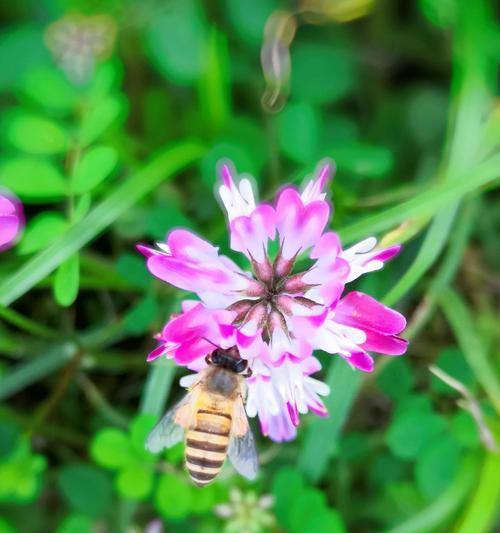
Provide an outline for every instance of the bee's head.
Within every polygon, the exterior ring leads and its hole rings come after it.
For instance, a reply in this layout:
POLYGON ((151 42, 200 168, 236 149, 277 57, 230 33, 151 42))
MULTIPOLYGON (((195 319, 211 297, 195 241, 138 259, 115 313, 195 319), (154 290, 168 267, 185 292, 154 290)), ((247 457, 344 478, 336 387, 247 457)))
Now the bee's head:
POLYGON ((239 374, 247 370, 248 363, 247 360, 241 358, 238 349, 235 345, 234 347, 227 349, 218 348, 206 357, 206 363, 222 367, 235 373, 239 374))

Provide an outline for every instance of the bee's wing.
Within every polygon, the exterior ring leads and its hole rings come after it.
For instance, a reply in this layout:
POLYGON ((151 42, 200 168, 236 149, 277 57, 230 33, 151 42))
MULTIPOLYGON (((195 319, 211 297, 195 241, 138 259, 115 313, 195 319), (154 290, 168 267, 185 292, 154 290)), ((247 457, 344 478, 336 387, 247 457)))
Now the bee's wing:
POLYGON ((165 448, 169 448, 181 441, 184 435, 184 431, 192 425, 196 409, 197 398, 199 394, 199 389, 194 389, 187 393, 185 397, 163 416, 163 417, 153 429, 146 440, 145 446, 147 450, 153 453, 159 452, 165 448))
POLYGON ((242 475, 251 480, 256 479, 258 468, 258 458, 255 444, 241 397, 235 403, 233 414, 233 426, 231 438, 228 451, 228 456, 235 469, 242 475))

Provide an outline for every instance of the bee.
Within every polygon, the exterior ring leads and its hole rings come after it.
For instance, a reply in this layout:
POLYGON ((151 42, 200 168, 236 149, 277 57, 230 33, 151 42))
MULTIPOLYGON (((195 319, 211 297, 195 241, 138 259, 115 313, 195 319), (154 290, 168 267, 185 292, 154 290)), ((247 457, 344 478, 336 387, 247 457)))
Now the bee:
POLYGON ((185 465, 194 484, 201 487, 213 481, 220 471, 227 455, 237 472, 249 479, 255 479, 258 468, 258 462, 255 444, 243 404, 247 389, 243 379, 252 375, 246 360, 240 357, 238 347, 234 347, 227 349, 218 348, 206 357, 207 367, 201 371, 183 399, 167 413, 153 429, 146 442, 146 449, 154 453, 173 446, 185 437, 185 465))

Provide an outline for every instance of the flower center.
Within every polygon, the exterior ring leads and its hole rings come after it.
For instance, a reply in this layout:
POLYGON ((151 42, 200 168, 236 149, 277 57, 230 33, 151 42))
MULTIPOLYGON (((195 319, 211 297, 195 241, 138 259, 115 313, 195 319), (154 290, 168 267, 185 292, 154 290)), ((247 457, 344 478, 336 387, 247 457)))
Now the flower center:
POLYGON ((288 327, 286 317, 293 316, 295 305, 311 308, 320 304, 304 296, 305 292, 315 286, 302 281, 306 272, 291 274, 296 257, 289 259, 282 258, 281 250, 272 264, 267 255, 263 262, 259 263, 251 259, 254 278, 247 289, 241 292, 243 298, 226 308, 237 313, 232 325, 238 326, 245 334, 253 335, 258 331, 262 331, 263 340, 269 343, 278 329, 283 331, 289 338, 293 337, 288 327))

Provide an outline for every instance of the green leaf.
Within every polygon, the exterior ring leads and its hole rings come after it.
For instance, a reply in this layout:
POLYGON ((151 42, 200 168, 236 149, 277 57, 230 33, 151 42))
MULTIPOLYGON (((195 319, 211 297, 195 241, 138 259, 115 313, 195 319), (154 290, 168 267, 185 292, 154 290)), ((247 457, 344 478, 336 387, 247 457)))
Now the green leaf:
POLYGON ((153 485, 154 475, 150 465, 138 463, 131 463, 118 473, 116 480, 117 491, 124 497, 131 500, 143 500, 147 498, 151 491, 153 485))
POLYGON ((46 467, 46 459, 42 455, 32 454, 29 444, 27 440, 22 440, 16 449, 7 461, 0 463, 0 502, 7 502, 26 503, 35 500, 41 489, 42 479, 41 475, 46 467))
POLYGON ((352 402, 356 395, 361 384, 361 373, 353 370, 344 360, 338 358, 330 363, 326 380, 332 392, 323 400, 331 415, 327 418, 319 418, 312 420, 305 436, 299 458, 298 467, 310 480, 317 481, 326 470, 331 453, 341 431, 350 409, 352 402))
POLYGON ((186 481, 172 474, 163 474, 160 478, 156 492, 154 497, 155 507, 162 516, 166 519, 175 520, 179 520, 187 516, 190 510, 193 494, 190 487, 186 481))
POLYGON ((418 487, 420 491, 428 500, 432 500, 441 494, 452 481, 459 465, 460 459, 460 447, 456 440, 448 435, 442 435, 430 442, 428 446, 418 457, 415 467, 415 476, 418 487))
POLYGON ((399 410, 396 414, 388 429, 386 436, 386 441, 392 453, 396 456, 403 459, 414 459, 430 444, 432 440, 445 431, 446 425, 445 419, 433 413, 429 413, 418 409, 411 408, 409 409, 399 410))
POLYGON ((205 20, 200 3, 196 0, 185 0, 173 9, 159 11, 151 20, 146 31, 146 45, 153 64, 161 74, 169 80, 182 85, 192 85, 203 74, 205 53, 208 40, 205 20), (178 54, 181 49, 183 54, 178 54))
POLYGON ((73 304, 78 294, 80 279, 80 263, 78 254, 74 254, 74 255, 65 260, 58 268, 55 275, 53 289, 55 299, 58 304, 64 307, 67 307, 73 304))
POLYGON ((159 185, 163 180, 177 173, 186 166, 191 164, 203 154, 204 149, 201 145, 194 142, 182 142, 164 149, 138 172, 113 189, 111 193, 84 218, 74 225, 51 245, 31 259, 0 284, 0 305, 7 306, 30 289, 55 269, 65 260, 84 246, 98 235, 139 200, 159 185))
POLYGON ((451 431, 456 440, 464 447, 475 449, 480 443, 479 434, 478 429, 471 414, 467 411, 460 408, 451 419, 451 431))
POLYGON ((113 428, 106 428, 97 432, 92 440, 91 449, 91 454, 93 458, 98 464, 111 469, 119 469, 129 464, 134 460, 134 456, 132 446, 128 437, 123 431, 113 428))
POLYGON ((355 175, 367 178, 379 178, 384 176, 390 172, 394 164, 393 154, 387 147, 364 144, 358 142, 347 144, 343 146, 339 146, 331 151, 340 172, 349 172, 355 175))
POLYGON ((19 110, 13 110, 5 115, 2 124, 3 135, 12 146, 18 149, 34 155, 43 155, 63 153, 69 149, 70 141, 67 132, 56 123, 45 118, 19 110))
POLYGON ((279 115, 280 145, 284 154, 294 161, 306 164, 310 162, 316 155, 320 126, 320 117, 316 108, 309 104, 305 103, 289 103, 279 115))
POLYGON ((94 526, 91 518, 87 516, 82 514, 72 513, 64 518, 57 528, 57 533, 93 533, 94 526))
POLYGON ((109 478, 104 472, 93 466, 85 464, 69 464, 60 469, 57 475, 57 482, 59 490, 67 502, 75 511, 96 517, 102 514, 111 503, 112 495, 112 484, 109 478))
POLYGON ((380 374, 376 376, 376 382, 382 393, 384 394, 393 400, 396 401, 407 395, 412 389, 414 380, 411 368, 406 360, 399 358, 397 358, 390 362, 392 363, 384 367, 380 374))
POLYGON ((148 460, 154 459, 154 456, 145 450, 145 444, 147 437, 153 428, 157 420, 156 416, 152 414, 145 414, 143 413, 136 417, 131 424, 130 433, 130 437, 132 446, 138 456, 146 458, 148 460))
POLYGON ((280 469, 274 479, 272 486, 272 492, 276 499, 275 506, 275 511, 279 524, 283 527, 290 528, 292 523, 290 512, 296 502, 299 500, 305 489, 304 482, 302 477, 299 471, 290 467, 280 469))
POLYGON ((46 160, 29 157, 18 157, 20 158, 11 159, 4 161, 0 168, 0 184, 8 188, 17 195, 24 201, 47 201, 56 200, 64 197, 67 193, 67 184, 59 171, 56 167, 46 160))
POLYGON ((32 100, 38 104, 48 109, 67 113, 71 112, 77 103, 78 95, 74 87, 65 76, 62 70, 55 67, 43 67, 32 71, 28 74, 23 84, 24 93, 32 100))
POLYGON ((293 44, 292 53, 292 65, 291 94, 299 100, 319 104, 323 104, 337 101, 345 96, 352 90, 355 80, 354 63, 349 59, 344 51, 330 45, 303 41, 293 44))
POLYGON ((80 129, 77 136, 84 147, 99 139, 121 114, 124 114, 126 107, 126 101, 122 98, 112 96, 108 96, 100 100, 85 113, 81 122, 80 129))
POLYGON ((118 157, 115 149, 109 146, 96 146, 85 153, 78 165, 72 178, 72 189, 74 194, 80 195, 91 191, 109 176, 114 169, 118 161, 118 157))
POLYGON ((22 239, 17 247, 17 252, 22 255, 29 254, 44 248, 50 244, 53 240, 63 234, 68 226, 67 222, 63 215, 58 212, 52 211, 44 211, 30 220, 26 226, 22 239))
POLYGON ((146 332, 149 328, 159 317, 159 307, 156 299, 152 296, 147 296, 139 301, 126 315, 124 319, 124 328, 130 335, 140 335, 146 332))

